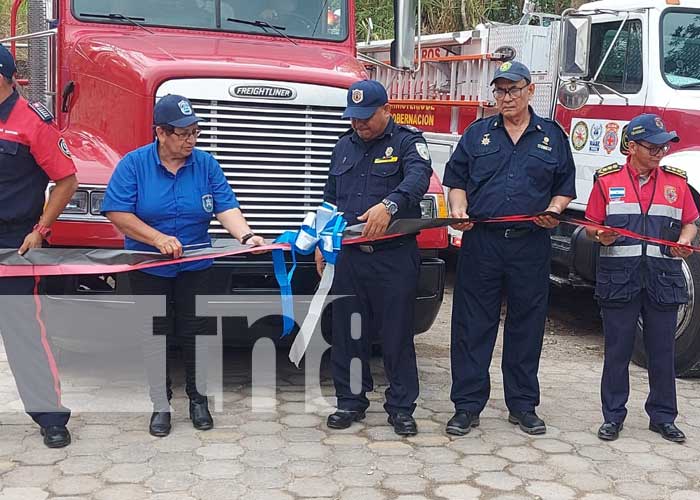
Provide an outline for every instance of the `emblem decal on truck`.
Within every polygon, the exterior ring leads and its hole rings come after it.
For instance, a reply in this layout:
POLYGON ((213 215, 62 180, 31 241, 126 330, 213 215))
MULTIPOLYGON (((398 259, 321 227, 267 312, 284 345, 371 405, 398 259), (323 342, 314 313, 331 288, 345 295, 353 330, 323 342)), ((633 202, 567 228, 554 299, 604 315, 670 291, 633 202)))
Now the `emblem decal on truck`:
POLYGON ((234 85, 229 88, 229 92, 233 97, 246 98, 256 98, 282 100, 291 100, 296 98, 296 90, 284 87, 259 85, 234 85))
POLYGON ((606 131, 605 135, 603 139, 603 146, 606 152, 609 154, 616 150, 619 142, 619 135, 618 133, 620 126, 616 123, 611 122, 606 125, 606 131))
POLYGON ((588 126, 584 121, 579 121, 574 127, 572 131, 571 138, 572 145, 576 151, 581 151, 586 145, 588 141, 589 133, 588 126))

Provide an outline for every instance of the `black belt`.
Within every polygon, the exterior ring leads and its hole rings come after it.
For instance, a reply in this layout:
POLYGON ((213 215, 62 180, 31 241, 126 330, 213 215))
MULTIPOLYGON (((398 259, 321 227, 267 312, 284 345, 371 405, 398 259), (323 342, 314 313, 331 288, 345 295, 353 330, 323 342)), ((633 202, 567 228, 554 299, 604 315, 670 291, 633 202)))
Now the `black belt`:
POLYGON ((532 227, 517 227, 505 228, 501 226, 496 226, 494 227, 487 223, 481 226, 489 232, 497 234, 501 236, 506 239, 515 239, 523 237, 528 235, 538 230, 532 227))
POLYGON ((400 247, 411 241, 415 241, 415 235, 407 235, 400 237, 363 244, 351 245, 350 248, 354 247, 363 252, 369 254, 384 250, 393 249, 400 247))

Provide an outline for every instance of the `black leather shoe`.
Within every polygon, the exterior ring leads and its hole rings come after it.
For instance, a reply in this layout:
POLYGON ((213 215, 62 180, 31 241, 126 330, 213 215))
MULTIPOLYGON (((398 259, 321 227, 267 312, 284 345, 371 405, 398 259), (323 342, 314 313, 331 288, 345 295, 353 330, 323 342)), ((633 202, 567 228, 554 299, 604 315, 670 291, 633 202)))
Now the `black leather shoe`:
POLYGON ((209 430, 214 427, 213 420, 208 408, 208 400, 198 402, 190 401, 189 408, 189 415, 195 429, 200 430, 209 430))
POLYGON ((389 415, 387 420, 389 424, 393 426, 396 434, 400 436, 413 436, 418 433, 415 419, 408 413, 399 412, 394 415, 389 415))
POLYGON ((170 411, 154 411, 152 414, 149 427, 149 433, 156 437, 165 437, 171 432, 171 415, 170 411))
POLYGON ((479 416, 469 412, 458 411, 448 422, 446 426, 446 432, 451 435, 462 436, 468 434, 473 427, 478 427, 480 424, 479 416))
POLYGON ((62 448, 68 446, 71 442, 71 436, 66 426, 49 426, 47 427, 42 427, 40 432, 43 437, 44 444, 49 448, 62 448))
POLYGON ((538 435, 546 433, 546 426, 544 421, 540 419, 534 411, 527 411, 525 412, 509 413, 508 421, 513 424, 517 424, 522 431, 531 435, 538 435))
POLYGON ((602 440, 609 441, 613 441, 618 439, 620 431, 622 431, 623 427, 623 423, 609 422, 604 422, 600 427, 597 434, 598 438, 602 440))
POLYGON ((665 439, 672 442, 681 443, 685 442, 686 438, 685 434, 673 423, 662 423, 658 424, 650 423, 649 428, 652 431, 660 434, 665 439))
POLYGON ((334 429, 345 429, 350 427, 353 422, 358 422, 364 419, 366 415, 364 411, 349 411, 339 410, 327 417, 327 427, 334 429))

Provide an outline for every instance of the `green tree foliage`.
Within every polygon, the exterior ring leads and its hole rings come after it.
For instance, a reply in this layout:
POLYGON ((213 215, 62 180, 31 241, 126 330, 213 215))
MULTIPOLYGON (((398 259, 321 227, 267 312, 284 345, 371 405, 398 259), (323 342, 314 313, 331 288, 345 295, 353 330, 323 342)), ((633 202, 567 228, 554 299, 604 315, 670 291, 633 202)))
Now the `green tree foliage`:
MULTIPOLYGON (((471 29, 479 23, 490 21, 510 23, 517 22, 522 15, 523 0, 422 0, 423 33, 438 33, 471 29)), ((373 28, 372 35, 373 39, 382 39, 393 38, 393 0, 356 0, 357 12, 357 31, 358 39, 364 40, 367 36, 368 19, 372 19, 373 28)), ((541 12, 558 13, 571 6, 573 0, 538 0, 536 9, 541 12)))

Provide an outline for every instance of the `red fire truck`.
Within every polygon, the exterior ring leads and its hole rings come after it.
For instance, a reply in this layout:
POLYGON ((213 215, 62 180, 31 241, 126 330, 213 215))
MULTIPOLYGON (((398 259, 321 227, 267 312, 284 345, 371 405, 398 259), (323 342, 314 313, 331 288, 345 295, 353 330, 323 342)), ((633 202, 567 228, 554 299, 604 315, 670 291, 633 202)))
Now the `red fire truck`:
MULTIPOLYGON (((475 119, 494 113, 494 101, 488 85, 500 61, 515 58, 530 66, 537 89, 532 105, 540 115, 554 117, 569 133, 577 169, 577 198, 570 206, 571 214, 582 219, 591 190, 595 170, 614 162, 625 162, 626 146, 625 128, 631 118, 642 113, 657 113, 668 127, 677 131, 681 139, 663 162, 686 170, 696 203, 700 203, 700 139, 695 121, 700 115, 700 2, 696 0, 603 0, 585 4, 577 10, 568 10, 561 17, 533 12, 533 2, 525 2, 524 16, 519 25, 482 25, 471 31, 425 36, 421 38, 417 71, 412 79, 383 65, 388 58, 389 41, 359 44, 371 75, 383 81, 390 91, 398 121, 416 124, 431 132, 430 139, 434 144, 433 165, 440 172, 465 127, 475 119)), ((553 283, 563 287, 593 287, 595 278, 595 266, 598 247, 586 238, 583 229, 562 224, 553 234, 553 283)), ((684 262, 683 267, 691 301, 679 311, 676 339, 676 370, 679 375, 700 374, 700 300, 694 290, 700 290, 700 256, 696 253, 684 262)), ((644 364, 640 321, 635 349, 635 360, 644 364)), ((452 244, 459 244, 459 233, 451 233, 452 244)))
MULTIPOLYGON (((202 119, 198 146, 217 157, 253 230, 271 240, 286 230, 298 229, 306 213, 321 204, 330 155, 337 138, 350 127, 341 117, 349 84, 368 75, 357 59, 353 0, 259 0, 27 0, 29 35, 2 41, 7 44, 28 41, 29 82, 22 82, 29 99, 44 102, 53 111, 69 145, 78 170, 79 189, 53 229, 50 245, 61 247, 121 248, 123 236, 99 213, 105 189, 114 166, 125 153, 153 140, 152 113, 155 100, 171 92, 187 96, 202 119)), ((445 277, 444 263, 436 253, 449 242, 445 228, 423 231, 418 239, 422 254, 416 328, 422 333, 432 325, 442 301, 445 277)), ((216 260, 213 287, 214 294, 279 294, 270 255, 216 260)), ((54 327, 54 331, 70 329, 71 310, 89 297, 122 293, 120 277, 103 275, 46 279, 49 305, 54 301, 68 325, 54 327)), ((429 193, 421 203, 424 218, 446 215, 446 207, 439 179, 434 175, 429 193)), ((295 294, 311 295, 318 281, 312 260, 300 261, 293 284, 295 294)), ((237 323, 228 337, 234 341, 259 336, 261 331, 237 323)), ((398 1, 397 18, 415 20, 415 2, 398 1)), ((214 239, 227 237, 215 219, 209 231, 214 239)), ((14 0, 12 12, 13 31, 22 0, 14 0)), ((415 29, 402 30, 411 52, 415 29)), ((270 320, 279 332, 279 318, 270 320)))

